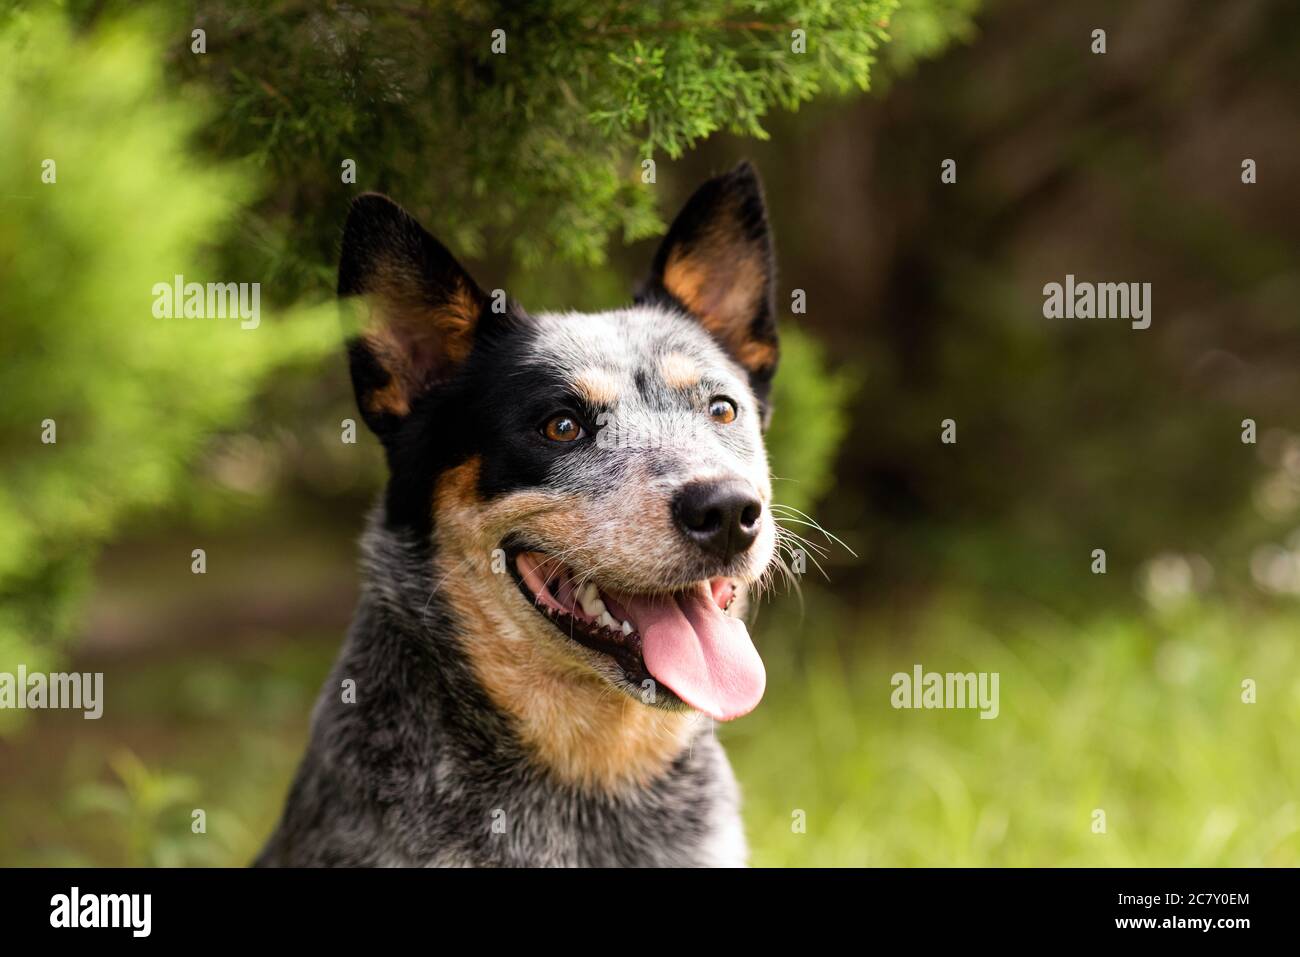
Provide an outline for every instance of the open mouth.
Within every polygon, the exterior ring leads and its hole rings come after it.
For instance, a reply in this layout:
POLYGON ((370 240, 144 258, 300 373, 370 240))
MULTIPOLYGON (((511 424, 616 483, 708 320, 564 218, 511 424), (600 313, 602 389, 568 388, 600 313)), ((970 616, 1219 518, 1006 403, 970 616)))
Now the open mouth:
POLYGON ((765 669, 743 622, 726 614, 737 593, 735 582, 728 578, 707 579, 667 594, 637 594, 604 587, 542 551, 520 550, 513 555, 513 571, 522 592, 562 633, 586 647, 611 657, 635 685, 649 678, 687 704, 722 721, 748 714, 761 698, 765 687, 765 669))

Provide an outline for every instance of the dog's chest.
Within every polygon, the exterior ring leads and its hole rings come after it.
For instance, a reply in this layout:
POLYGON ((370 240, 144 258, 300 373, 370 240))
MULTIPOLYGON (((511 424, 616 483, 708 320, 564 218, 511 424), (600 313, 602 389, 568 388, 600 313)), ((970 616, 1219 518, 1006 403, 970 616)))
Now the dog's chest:
POLYGON ((736 783, 721 748, 711 738, 698 743, 690 756, 654 785, 619 795, 584 792, 552 784, 544 778, 534 777, 501 782, 494 786, 458 789, 459 798, 450 795, 434 813, 433 852, 418 859, 400 861, 428 866, 589 866, 602 867, 745 866, 748 853, 739 812, 736 783))

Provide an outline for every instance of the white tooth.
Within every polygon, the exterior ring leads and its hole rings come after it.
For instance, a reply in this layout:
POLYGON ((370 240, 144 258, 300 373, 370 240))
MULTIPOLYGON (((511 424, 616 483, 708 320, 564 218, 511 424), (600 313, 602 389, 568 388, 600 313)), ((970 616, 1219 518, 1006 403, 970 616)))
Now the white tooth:
POLYGON ((622 633, 625 635, 629 635, 633 632, 633 627, 630 622, 626 620, 622 622, 622 633))
POLYGON ((599 598, 599 592, 595 585, 589 582, 578 596, 579 602, 584 613, 589 617, 598 618, 605 610, 604 602, 599 598))
POLYGON ((613 618, 607 610, 601 612, 597 623, 606 628, 617 630, 619 626, 618 622, 613 618))

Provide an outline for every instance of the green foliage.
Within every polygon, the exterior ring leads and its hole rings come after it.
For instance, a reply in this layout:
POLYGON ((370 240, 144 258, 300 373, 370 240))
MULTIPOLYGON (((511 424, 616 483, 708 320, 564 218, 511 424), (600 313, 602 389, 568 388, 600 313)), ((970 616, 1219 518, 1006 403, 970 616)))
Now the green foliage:
POLYGON ((209 30, 209 54, 196 56, 178 46, 189 30, 177 26, 178 70, 220 92, 227 111, 210 129, 211 142, 222 155, 253 158, 273 171, 279 190, 257 211, 271 226, 269 251, 285 284, 305 281, 332 260, 332 245, 349 191, 340 186, 343 159, 357 161, 357 187, 390 191, 460 254, 475 255, 508 243, 518 262, 533 269, 556 257, 586 264, 601 262, 610 237, 634 240, 662 230, 654 186, 641 182, 642 160, 674 158, 717 130, 764 138, 763 117, 774 107, 794 108, 824 91, 864 90, 896 0, 873 0, 850 4, 783 0, 683 0, 655 5, 562 0, 524 4, 485 2, 327 5, 236 0, 199 4, 199 24, 209 30), (794 30, 806 31, 806 53, 792 52, 794 30), (504 30, 505 53, 492 52, 495 30, 504 30))
POLYGON ((189 459, 208 435, 239 420, 260 380, 284 363, 336 345, 317 323, 264 321, 258 329, 241 330, 238 319, 155 319, 153 285, 181 274, 194 281, 214 280, 205 250, 224 237, 255 187, 247 174, 195 158, 184 146, 206 114, 201 104, 169 94, 156 44, 140 24, 109 24, 88 38, 74 39, 57 17, 14 17, 0 36, 0 143, 0 178, 9 190, 0 219, 0 314, 4 334, 3 402, 0 406, 0 600, 0 661, 44 666, 39 647, 64 636, 73 625, 73 599, 83 584, 97 547, 129 516, 165 506, 175 494, 189 459), (41 181, 46 159, 54 160, 54 183, 41 181), (54 443, 41 441, 52 421, 54 443))
POLYGON ((71 795, 72 810, 78 815, 101 815, 112 821, 110 830, 121 838, 120 852, 125 866, 179 866, 187 862, 186 853, 194 842, 186 842, 187 828, 181 832, 175 823, 188 821, 198 793, 197 781, 187 776, 151 769, 131 751, 120 751, 108 761, 116 779, 112 785, 93 780, 80 784, 71 795))
POLYGON ((767 439, 774 484, 774 500, 782 504, 800 510, 809 510, 832 484, 835 453, 849 427, 849 404, 856 389, 856 376, 850 370, 829 371, 824 347, 800 328, 787 323, 781 332, 781 365, 773 387, 773 416, 767 439))
POLYGON ((982 0, 935 0, 927 3, 903 3, 895 16, 890 21, 889 32, 891 41, 885 50, 885 62, 890 68, 885 74, 908 72, 920 61, 938 55, 954 41, 967 42, 973 38, 976 31, 974 17, 982 0))

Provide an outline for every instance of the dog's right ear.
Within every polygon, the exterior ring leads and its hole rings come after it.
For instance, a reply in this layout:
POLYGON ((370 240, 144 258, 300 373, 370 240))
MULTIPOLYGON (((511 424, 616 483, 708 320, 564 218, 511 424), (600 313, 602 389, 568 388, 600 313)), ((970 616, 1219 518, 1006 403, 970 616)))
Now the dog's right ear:
POLYGON ((488 298, 446 248, 398 205, 381 194, 367 193, 354 200, 345 225, 340 258, 338 292, 340 298, 361 297, 361 323, 348 344, 352 380, 361 416, 380 438, 395 429, 409 413, 414 402, 432 386, 448 378, 469 354, 475 330, 488 298))

